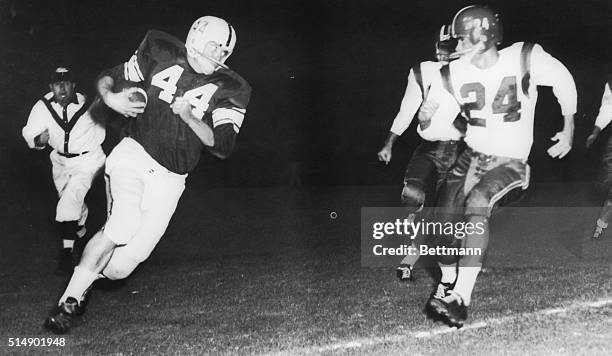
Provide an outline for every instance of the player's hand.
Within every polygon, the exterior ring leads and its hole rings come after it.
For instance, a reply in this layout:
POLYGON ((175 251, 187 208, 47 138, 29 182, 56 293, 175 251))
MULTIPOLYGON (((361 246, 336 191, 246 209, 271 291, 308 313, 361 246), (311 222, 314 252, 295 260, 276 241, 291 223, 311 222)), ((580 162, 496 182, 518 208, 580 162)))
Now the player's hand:
POLYGON ((432 100, 425 100, 422 104, 419 110, 418 115, 418 119, 422 129, 424 129, 428 127, 430 123, 431 119, 436 112, 440 104, 432 100))
POLYGON ((143 113, 145 108, 146 104, 141 102, 133 102, 129 100, 130 95, 138 89, 135 88, 130 88, 130 89, 122 91, 118 93, 113 93, 109 91, 103 98, 105 104, 115 111, 126 117, 135 117, 139 114, 143 113))
POLYGON ((192 106, 186 98, 181 96, 182 97, 176 97, 174 101, 170 106, 174 114, 178 115, 181 119, 187 123, 195 118, 192 113, 192 106))
POLYGON ((592 133, 587 137, 585 145, 588 150, 596 140, 601 130, 598 126, 595 126, 593 129, 592 133))
POLYGON ((562 158, 568 154, 572 147, 572 141, 573 137, 571 132, 561 131, 551 138, 551 141, 556 141, 558 142, 547 150, 548 154, 553 158, 562 158))
POLYGON ((35 142, 35 146, 38 148, 44 148, 48 143, 50 138, 48 129, 45 129, 44 131, 37 136, 36 135, 35 142))
POLYGON ((378 153, 378 157, 379 161, 383 162, 387 165, 390 161, 392 157, 392 147, 388 145, 385 145, 378 153))

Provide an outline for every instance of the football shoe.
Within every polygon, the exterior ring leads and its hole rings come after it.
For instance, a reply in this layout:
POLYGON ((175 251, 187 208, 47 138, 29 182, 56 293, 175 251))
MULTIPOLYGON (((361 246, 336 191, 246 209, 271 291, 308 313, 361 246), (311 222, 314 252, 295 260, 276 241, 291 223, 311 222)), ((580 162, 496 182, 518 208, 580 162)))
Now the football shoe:
POLYGON ((59 334, 67 333, 74 324, 74 318, 84 313, 84 306, 81 306, 79 302, 73 297, 68 297, 66 301, 57 306, 53 313, 45 320, 44 327, 54 333, 59 334))
POLYGON ((467 318, 467 308, 463 303, 461 296, 453 290, 450 289, 446 291, 446 295, 442 298, 431 298, 428 304, 432 311, 440 317, 445 323, 451 327, 461 328, 467 318))
POLYGON ((409 264, 402 264, 396 268, 396 274, 398 279, 402 282, 411 282, 415 280, 413 269, 413 267, 409 264))

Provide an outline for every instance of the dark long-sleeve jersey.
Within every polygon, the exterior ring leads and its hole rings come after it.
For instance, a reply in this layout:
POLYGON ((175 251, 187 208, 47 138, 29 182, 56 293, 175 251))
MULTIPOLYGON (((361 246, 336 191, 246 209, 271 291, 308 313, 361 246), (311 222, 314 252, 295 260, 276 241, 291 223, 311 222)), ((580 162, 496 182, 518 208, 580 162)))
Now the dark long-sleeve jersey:
POLYGON ((144 112, 129 125, 128 134, 142 145, 147 152, 159 163, 171 171, 180 174, 189 173, 197 164, 204 145, 188 125, 177 115, 172 112, 170 105, 176 97, 184 97, 189 100, 194 116, 208 124, 213 129, 215 145, 207 149, 218 156, 227 157, 233 149, 237 135, 243 122, 252 87, 240 76, 228 68, 221 68, 210 75, 196 73, 188 64, 185 46, 179 39, 160 31, 151 30, 147 34, 133 56, 126 62, 106 71, 101 75, 110 75, 115 81, 128 80, 140 83, 147 93, 148 101, 144 112))

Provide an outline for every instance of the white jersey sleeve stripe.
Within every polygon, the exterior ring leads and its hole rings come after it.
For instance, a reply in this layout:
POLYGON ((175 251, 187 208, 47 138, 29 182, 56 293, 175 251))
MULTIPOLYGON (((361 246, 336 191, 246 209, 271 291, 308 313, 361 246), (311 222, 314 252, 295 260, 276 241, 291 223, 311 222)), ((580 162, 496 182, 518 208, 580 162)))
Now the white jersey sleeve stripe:
POLYGON ((144 77, 139 67, 136 52, 129 60, 129 61, 124 64, 124 69, 125 79, 135 82, 140 82, 144 81, 144 77))
POLYGON ((214 110, 212 114, 213 124, 213 128, 223 124, 232 123, 234 127, 234 130, 238 133, 244 119, 243 109, 231 108, 233 109, 223 108, 219 108, 214 110))

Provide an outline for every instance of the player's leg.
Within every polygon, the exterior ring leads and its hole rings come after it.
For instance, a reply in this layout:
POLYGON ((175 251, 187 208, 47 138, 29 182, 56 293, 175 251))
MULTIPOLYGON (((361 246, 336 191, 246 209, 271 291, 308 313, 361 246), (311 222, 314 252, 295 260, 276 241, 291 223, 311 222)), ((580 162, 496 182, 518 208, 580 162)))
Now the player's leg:
POLYGON ((65 194, 71 177, 70 169, 67 165, 67 159, 58 155, 56 151, 50 152, 50 158, 52 165, 52 177, 59 197, 56 209, 56 216, 55 218, 61 242, 61 247, 59 251, 58 262, 55 273, 59 275, 67 275, 71 274, 75 264, 73 252, 76 237, 77 225, 77 218, 81 213, 76 211, 77 207, 71 203, 70 193, 65 194))
POLYGON ((106 277, 114 280, 126 278, 133 272, 138 265, 147 259, 165 232, 170 220, 174 213, 184 189, 184 176, 179 176, 171 174, 165 174, 165 177, 158 177, 155 182, 149 181, 146 195, 141 227, 130 241, 125 245, 116 248, 112 257, 102 274, 106 277))
POLYGON ((592 237, 594 239, 599 239, 603 234, 609 223, 612 218, 612 187, 608 194, 604 203, 601 211, 596 222, 596 225, 592 237))
MULTIPOLYGON (((435 164, 432 160, 433 153, 436 149, 436 143, 432 142, 423 142, 414 152, 405 171, 404 181, 401 196, 401 203, 406 208, 407 218, 410 222, 416 220, 417 216, 422 210, 426 200, 426 192, 431 180, 435 178, 435 164)), ((411 245, 417 253, 413 254, 409 254, 404 257, 396 269, 396 274, 400 281, 414 281, 413 268, 420 257, 418 245, 420 237, 416 237, 412 240, 411 245)))
POLYGON ((74 248, 74 240, 84 236, 85 224, 88 212, 85 202, 85 198, 91 188, 94 177, 101 171, 104 164, 105 158, 104 152, 100 149, 82 156, 66 159, 66 172, 68 179, 64 186, 58 203, 57 210, 56 220, 61 221, 62 235, 66 239, 71 239, 71 243, 73 266, 78 260, 78 255, 80 251, 74 248))
POLYGON ((606 192, 606 197, 594 228, 592 238, 595 239, 600 239, 612 218, 612 136, 609 140, 601 161, 599 173, 596 182, 599 186, 603 188, 602 190, 606 192))
MULTIPOLYGON (((472 150, 468 149, 460 153, 452 167, 444 176, 444 180, 439 182, 440 186, 437 199, 435 215, 436 221, 443 223, 449 222, 453 223, 463 217, 465 198, 464 188, 473 159, 472 150)), ((437 256, 441 274, 441 278, 426 304, 426 310, 433 313, 434 318, 444 317, 443 313, 444 305, 441 300, 448 296, 449 291, 454 287, 457 275, 457 256, 447 255, 437 256)), ((446 236, 442 234, 433 239, 429 239, 432 245, 436 245, 450 247, 455 247, 459 242, 452 236, 446 236)))
MULTIPOLYGON (((464 141, 446 141, 443 146, 443 149, 439 151, 435 161, 437 173, 437 179, 434 192, 436 198, 435 201, 437 202, 442 188, 450 175, 453 167, 462 153, 465 146, 464 141)), ((457 272, 457 261, 453 258, 449 261, 439 259, 438 264, 441 272, 441 276, 439 284, 432 298, 445 296, 447 291, 453 287, 456 280, 457 272)), ((454 177, 455 182, 451 184, 450 190, 445 193, 447 195, 446 204, 450 205, 448 196, 450 192, 454 192, 455 196, 455 200, 451 205, 457 205, 456 199, 462 199, 456 195, 461 185, 461 178, 454 177)), ((464 158, 462 167, 458 168, 458 172, 467 168, 465 157, 464 158)), ((458 175, 461 176, 460 172, 458 175)))
POLYGON ((62 296, 58 302, 58 308, 46 321, 45 326, 52 331, 58 333, 66 333, 72 325, 72 317, 81 313, 87 292, 93 282, 100 277, 100 273, 107 264, 116 246, 125 244, 133 237, 140 226, 141 216, 140 207, 141 199, 143 194, 142 167, 140 167, 140 156, 129 156, 130 152, 117 146, 109 158, 106 170, 109 175, 113 201, 113 209, 105 225, 104 229, 95 234, 86 246, 78 266, 74 270, 71 278, 62 296))
POLYGON ((466 198, 466 222, 471 223, 478 228, 466 232, 466 236, 462 240, 462 247, 481 252, 463 256, 459 261, 457 280, 450 296, 445 302, 448 321, 451 326, 461 326, 467 317, 467 308, 470 304, 473 289, 482 266, 482 258, 488 246, 489 238, 489 218, 493 208, 500 199, 514 189, 521 189, 525 185, 527 168, 525 163, 518 160, 513 160, 493 158, 491 162, 483 164, 479 170, 483 176, 472 188, 466 198))

